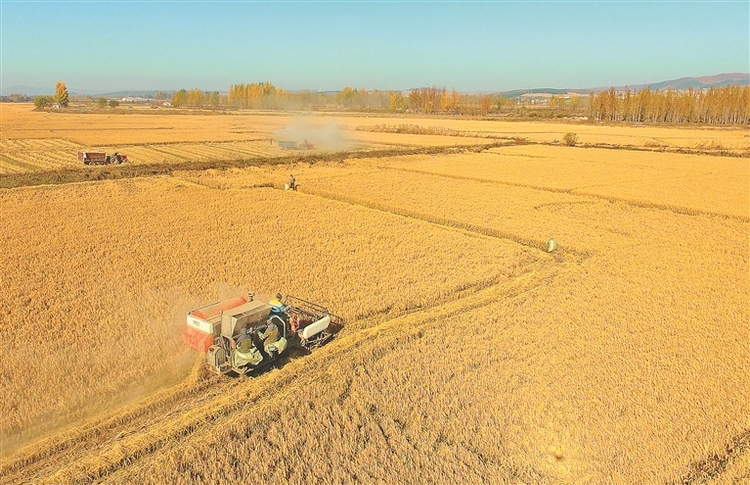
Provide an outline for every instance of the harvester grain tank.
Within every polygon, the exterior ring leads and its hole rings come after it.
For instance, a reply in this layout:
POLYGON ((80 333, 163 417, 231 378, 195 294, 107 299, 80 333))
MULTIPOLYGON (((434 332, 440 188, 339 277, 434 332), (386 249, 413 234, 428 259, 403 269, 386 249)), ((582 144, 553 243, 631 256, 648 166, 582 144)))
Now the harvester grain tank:
POLYGON ((206 352, 206 361, 210 370, 218 374, 253 374, 278 362, 282 355, 286 355, 291 348, 310 351, 330 341, 343 326, 343 319, 332 314, 326 308, 311 302, 288 295, 282 299, 280 295, 269 301, 258 300, 252 292, 245 296, 240 296, 193 310, 187 313, 187 324, 182 333, 184 343, 199 351, 206 352))

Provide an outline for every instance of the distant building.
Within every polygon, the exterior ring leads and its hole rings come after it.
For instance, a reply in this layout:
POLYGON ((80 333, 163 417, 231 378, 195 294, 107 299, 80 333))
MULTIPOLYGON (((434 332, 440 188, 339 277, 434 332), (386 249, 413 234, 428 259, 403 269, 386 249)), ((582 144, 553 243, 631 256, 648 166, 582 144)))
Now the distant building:
POLYGON ((525 93, 520 96, 519 99, 522 104, 548 105, 553 95, 550 93, 535 93, 525 93))
POLYGON ((127 96, 122 98, 123 103, 124 102, 136 103, 151 102, 156 100, 149 98, 137 96, 127 96))

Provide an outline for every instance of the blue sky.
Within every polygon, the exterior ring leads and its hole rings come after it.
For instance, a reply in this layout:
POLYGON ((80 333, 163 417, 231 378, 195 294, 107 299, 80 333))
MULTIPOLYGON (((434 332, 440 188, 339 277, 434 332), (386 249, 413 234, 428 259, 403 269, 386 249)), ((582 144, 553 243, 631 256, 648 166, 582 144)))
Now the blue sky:
POLYGON ((195 88, 226 91, 230 84, 268 81, 287 90, 310 89, 337 90, 347 86, 386 90, 431 85, 460 91, 483 92, 533 87, 579 88, 652 82, 681 77, 750 71, 750 1, 656 2, 376 2, 116 1, 1 1, 2 85, 51 86, 61 79, 72 89, 97 92, 130 90, 195 88))

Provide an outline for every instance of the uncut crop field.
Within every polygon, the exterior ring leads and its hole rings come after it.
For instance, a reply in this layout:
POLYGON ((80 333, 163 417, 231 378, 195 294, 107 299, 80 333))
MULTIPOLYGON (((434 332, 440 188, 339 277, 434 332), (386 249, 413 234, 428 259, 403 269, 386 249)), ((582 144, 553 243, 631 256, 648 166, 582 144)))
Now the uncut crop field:
MULTIPOLYGON (((722 157, 707 157, 698 155, 657 153, 549 146, 514 146, 491 149, 482 153, 439 157, 416 156, 371 160, 370 166, 400 169, 408 173, 453 177, 458 180, 471 180, 581 195, 592 195, 604 199, 620 199, 639 204, 666 206, 679 210, 712 213, 743 217, 748 216, 748 206, 742 202, 750 200, 750 164, 746 158, 722 157)), ((395 178, 403 175, 390 174, 395 178)))
POLYGON ((85 113, 73 112, 35 111, 32 104, 4 103, 3 108, 3 125, 4 139, 19 139, 62 138, 82 146, 102 146, 109 145, 188 142, 237 141, 266 137, 290 123, 291 117, 283 115, 247 114, 238 115, 222 114, 173 114, 168 110, 154 110, 150 112, 130 111, 124 108, 114 111, 85 113))
MULTIPOLYGON (((511 435, 495 440, 512 442, 525 457, 537 453, 535 470, 543 469, 565 480, 593 473, 595 483, 663 482, 680 478, 707 448, 718 450, 748 430, 750 304, 749 259, 747 241, 750 197, 745 183, 749 163, 742 159, 531 146, 494 149, 486 153, 356 160, 349 163, 294 167, 305 193, 514 241, 528 247, 544 247, 548 238, 555 237, 570 264, 534 295, 528 312, 500 313, 518 323, 498 345, 503 348, 542 346, 522 361, 543 367, 513 375, 532 377, 532 392, 547 396, 538 402, 531 398, 518 409, 535 408, 540 414, 511 435), (534 448, 545 441, 548 455, 534 448), (553 408, 558 420, 544 421, 553 408), (621 186, 639 188, 623 194, 621 186)), ((221 179, 225 188, 283 179, 283 168, 227 172, 221 179)), ((211 184, 211 176, 189 174, 198 183, 211 184)), ((513 398, 487 399, 488 406, 513 398)))
MULTIPOLYGON (((524 136, 544 142, 562 138, 572 125, 411 118, 407 123, 466 131, 447 135, 445 129, 395 133, 355 129, 403 122, 398 118, 332 117, 347 135, 370 147, 448 147, 429 155, 373 154, 341 161, 172 172, 172 176, 1 189, 0 319, 16 329, 1 341, 0 478, 1 483, 230 483, 257 480, 298 483, 740 484, 750 480, 750 195, 748 158, 543 145, 487 147, 480 130, 495 136, 524 136), (202 357, 179 342, 186 311, 247 290, 290 293, 321 302, 348 321, 332 343, 253 379, 227 379, 202 372, 202 357), (299 192, 279 191, 292 172, 298 180, 299 192), (546 252, 550 237, 560 243, 556 252, 546 252)), ((181 139, 164 139, 155 131, 132 143, 134 152, 159 164, 250 150, 251 140, 198 135, 231 119, 250 130, 250 115, 172 116, 189 127, 191 117, 214 120, 181 139)), ((632 144, 653 149, 656 141, 692 149, 712 143, 746 150, 742 131, 583 125, 574 127, 585 143, 632 144)), ((287 122, 270 115, 252 128, 270 134, 287 122)), ((43 141, 54 151, 61 136, 29 136, 27 148, 43 141)), ((158 125, 170 116, 142 114, 158 125)))

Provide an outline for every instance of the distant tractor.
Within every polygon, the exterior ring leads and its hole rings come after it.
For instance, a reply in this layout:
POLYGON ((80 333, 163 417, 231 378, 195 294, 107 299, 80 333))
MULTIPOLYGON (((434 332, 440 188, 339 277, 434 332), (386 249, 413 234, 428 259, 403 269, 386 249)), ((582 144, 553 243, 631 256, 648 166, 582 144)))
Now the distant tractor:
POLYGON ((86 165, 108 165, 112 164, 117 165, 127 161, 127 155, 116 152, 109 155, 103 152, 98 152, 78 151, 78 160, 82 162, 86 165))
POLYGON ((187 315, 187 324, 182 333, 183 341, 196 350, 204 352, 208 368, 216 374, 253 375, 278 363, 282 355, 287 355, 291 348, 308 352, 330 341, 343 328, 344 320, 330 313, 326 307, 288 295, 282 299, 281 294, 268 301, 257 300, 253 292, 247 295, 216 303, 190 311, 187 315))
POLYGON ((278 140, 278 146, 283 149, 292 150, 311 150, 315 149, 315 145, 306 139, 302 142, 293 141, 285 140, 278 140))

